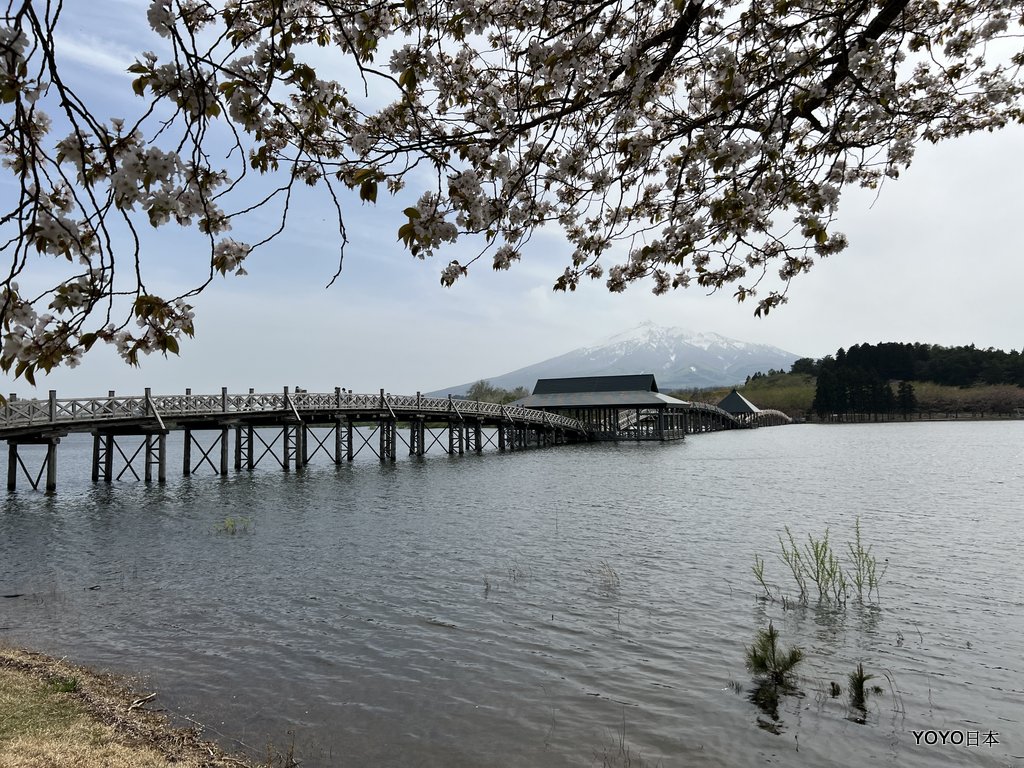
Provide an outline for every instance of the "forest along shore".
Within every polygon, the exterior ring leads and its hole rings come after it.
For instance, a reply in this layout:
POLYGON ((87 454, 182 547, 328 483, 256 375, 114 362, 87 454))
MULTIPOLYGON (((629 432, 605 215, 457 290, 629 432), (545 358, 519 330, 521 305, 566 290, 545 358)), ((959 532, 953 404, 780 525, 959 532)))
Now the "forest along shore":
POLYGON ((125 678, 96 672, 36 652, 0 646, 0 768, 50 768, 57 765, 84 768, 289 768, 289 757, 277 755, 257 764, 244 757, 225 753, 217 744, 204 739, 200 728, 175 728, 158 708, 156 693, 136 691, 125 678))

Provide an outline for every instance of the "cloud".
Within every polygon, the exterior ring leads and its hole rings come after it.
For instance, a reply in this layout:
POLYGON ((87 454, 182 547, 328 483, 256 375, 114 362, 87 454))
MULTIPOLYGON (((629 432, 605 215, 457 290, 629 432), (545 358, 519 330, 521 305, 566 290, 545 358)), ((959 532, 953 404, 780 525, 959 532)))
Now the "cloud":
POLYGON ((90 35, 76 35, 58 34, 55 38, 55 47, 58 56, 94 70, 126 80, 133 76, 126 71, 139 55, 139 51, 131 51, 112 44, 110 40, 103 39, 90 35))

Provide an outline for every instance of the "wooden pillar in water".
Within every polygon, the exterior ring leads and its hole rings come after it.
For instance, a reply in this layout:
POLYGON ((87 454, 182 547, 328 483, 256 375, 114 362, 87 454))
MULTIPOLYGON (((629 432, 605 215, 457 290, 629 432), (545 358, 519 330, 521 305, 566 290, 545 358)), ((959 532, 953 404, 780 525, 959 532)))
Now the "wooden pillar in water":
MULTIPOLYGON (((343 442, 342 433, 342 418, 336 416, 334 426, 334 434, 335 438, 334 451, 334 463, 337 465, 341 463, 343 442)), ((340 387, 336 389, 336 398, 340 404, 340 387)))
POLYGON ((481 454, 483 450, 482 441, 482 428, 481 423, 478 419, 474 425, 474 429, 475 451, 477 454, 481 454))
POLYGON ((504 452, 506 449, 505 431, 505 427, 503 423, 499 423, 497 428, 498 434, 498 448, 499 452, 504 452))
POLYGON ((91 479, 94 483, 99 482, 100 472, 101 435, 97 432, 93 432, 93 451, 92 456, 91 479))
POLYGON ((287 423, 282 426, 282 438, 283 442, 282 449, 282 460, 283 472, 290 472, 291 458, 293 452, 293 429, 287 423))
POLYGON ((229 436, 230 432, 228 427, 222 427, 220 439, 220 474, 223 476, 227 475, 229 464, 229 436))
POLYGON ((16 490, 18 459, 18 448, 16 442, 9 442, 8 459, 8 467, 7 488, 10 493, 16 490))
POLYGON ((113 467, 114 437, 111 433, 104 436, 104 447, 105 445, 103 476, 104 482, 109 483, 113 482, 113 467))
POLYGON ((348 417, 346 420, 347 421, 346 434, 346 460, 349 462, 353 461, 354 456, 353 443, 353 436, 354 426, 352 417, 348 417))
POLYGON ((153 443, 153 435, 147 432, 144 436, 144 481, 148 483, 152 482, 152 465, 153 443))
POLYGON ((183 461, 183 476, 189 476, 191 472, 191 455, 192 433, 191 429, 185 427, 184 432, 183 461))
POLYGON ((160 433, 158 436, 158 483, 166 483, 166 433, 160 433))
POLYGON ((237 425, 234 430, 235 434, 234 469, 236 473, 241 471, 242 467, 243 437, 242 433, 243 427, 239 425, 237 425))

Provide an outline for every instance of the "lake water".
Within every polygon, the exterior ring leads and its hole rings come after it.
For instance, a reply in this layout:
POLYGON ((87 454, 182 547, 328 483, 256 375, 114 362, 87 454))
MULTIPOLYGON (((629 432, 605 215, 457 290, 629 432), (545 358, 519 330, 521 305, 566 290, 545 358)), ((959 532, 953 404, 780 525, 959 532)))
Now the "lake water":
POLYGON ((69 437, 61 444, 59 492, 53 497, 21 489, 5 498, 0 516, 0 595, 0 624, 0 639, 141 678, 163 707, 203 723, 226 746, 294 745, 305 766, 702 766, 1023 765, 1024 759, 1024 552, 1022 537, 1024 422, 833 425, 809 425, 698 435, 676 444, 598 444, 456 458, 438 455, 381 465, 369 455, 337 467, 320 458, 299 474, 262 466, 252 473, 178 477, 179 448, 171 451, 167 485, 88 483, 89 438, 69 437), (852 600, 843 607, 764 602, 751 570, 755 552, 766 558, 769 579, 793 595, 776 539, 787 524, 798 538, 830 532, 838 551, 844 549, 859 517, 865 543, 888 565, 877 607, 852 600), (752 703, 743 649, 770 622, 806 655, 798 670, 800 695, 781 697, 776 721, 752 703), (868 700, 866 723, 846 701, 847 676, 860 662, 884 689, 868 700), (939 729, 980 744, 926 744, 939 729), (827 690, 833 680, 844 689, 836 699, 827 690))

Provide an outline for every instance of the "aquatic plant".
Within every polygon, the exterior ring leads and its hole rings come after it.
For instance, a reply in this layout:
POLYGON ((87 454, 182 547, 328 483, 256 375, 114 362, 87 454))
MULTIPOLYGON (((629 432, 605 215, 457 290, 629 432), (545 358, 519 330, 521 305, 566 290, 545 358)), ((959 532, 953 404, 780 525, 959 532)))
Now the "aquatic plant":
POLYGON ((595 568, 588 568, 584 569, 585 574, 596 582, 602 592, 608 594, 617 591, 620 585, 620 578, 617 572, 606 560, 602 560, 595 568))
POLYGON ((886 560, 879 573, 877 560, 871 553, 872 545, 865 549, 862 542, 859 516, 855 521, 855 537, 854 542, 848 544, 848 554, 852 567, 850 574, 850 579, 858 591, 858 599, 863 602, 865 586, 867 590, 867 596, 869 600, 873 591, 878 599, 878 587, 888 568, 888 564, 886 560))
POLYGON ((884 691, 879 685, 867 686, 868 682, 876 677, 865 672, 862 663, 858 663, 856 669, 848 675, 848 687, 850 706, 860 711, 862 715, 866 713, 866 707, 869 694, 880 694, 884 691))
POLYGON ((611 743, 603 746, 601 754, 595 751, 594 756, 594 765, 600 759, 602 768, 644 768, 650 764, 642 758, 641 753, 633 751, 626 739, 626 724, 624 713, 621 726, 614 731, 611 743))
POLYGON ((770 600, 774 599, 769 585, 765 579, 764 567, 765 565, 764 560, 756 554, 754 556, 755 563, 752 569, 756 578, 764 590, 766 598, 770 600))
POLYGON ((795 646, 783 651, 779 645, 779 634, 770 621, 768 628, 759 631, 753 644, 745 649, 747 669, 762 680, 778 686, 791 687, 794 675, 793 670, 804 657, 802 649, 795 646))
MULTIPOLYGON (((854 541, 847 544, 847 556, 850 566, 845 569, 830 540, 830 529, 826 528, 823 537, 817 538, 811 534, 807 534, 807 542, 800 546, 789 527, 785 525, 785 538, 780 534, 778 538, 780 548, 779 559, 788 567, 798 590, 798 600, 806 603, 812 584, 819 602, 833 602, 842 606, 848 600, 851 584, 856 588, 858 599, 862 602, 873 594, 878 599, 880 582, 889 567, 886 560, 880 568, 870 546, 864 547, 858 516, 854 529, 854 541)), ((753 571, 758 582, 764 590, 767 599, 775 599, 765 573, 765 561, 755 553, 753 571)))
POLYGON ((799 590, 799 598, 805 601, 807 592, 806 583, 806 579, 804 575, 805 569, 800 551, 788 526, 784 527, 791 546, 787 547, 781 536, 778 537, 781 549, 781 553, 780 557, 789 568, 799 590))
POLYGON ((250 518, 246 517, 240 517, 228 516, 214 528, 217 532, 232 535, 249 532, 252 522, 250 518))
POLYGON ((506 569, 508 580, 512 583, 516 583, 526 578, 527 574, 523 567, 521 567, 517 560, 512 560, 506 565, 506 569))

